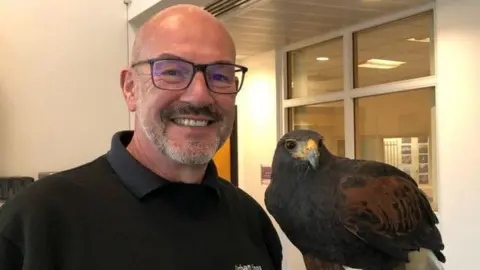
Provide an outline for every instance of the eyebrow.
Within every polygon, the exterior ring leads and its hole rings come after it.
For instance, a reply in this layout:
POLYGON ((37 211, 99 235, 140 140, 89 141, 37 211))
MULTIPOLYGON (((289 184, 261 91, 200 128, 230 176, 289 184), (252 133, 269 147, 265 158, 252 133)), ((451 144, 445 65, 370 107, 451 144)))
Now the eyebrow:
MULTIPOLYGON (((181 57, 174 54, 168 53, 162 53, 153 58, 151 59, 154 60, 171 59, 187 61, 188 62, 193 62, 181 57)), ((209 64, 235 64, 231 61, 227 60, 218 60, 208 63, 209 64)))

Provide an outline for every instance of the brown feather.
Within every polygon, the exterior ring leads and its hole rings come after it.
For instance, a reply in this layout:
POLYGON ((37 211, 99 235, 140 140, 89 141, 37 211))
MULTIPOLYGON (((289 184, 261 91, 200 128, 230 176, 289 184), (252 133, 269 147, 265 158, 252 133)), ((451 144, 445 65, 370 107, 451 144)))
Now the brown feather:
POLYGON ((307 254, 303 256, 303 257, 306 268, 306 270, 345 270, 345 268, 344 267, 340 265, 327 262, 316 259, 314 256, 307 254))
POLYGON ((416 229, 422 218, 422 209, 420 205, 419 193, 417 191, 417 187, 407 180, 397 176, 385 176, 383 177, 366 179, 362 182, 349 179, 343 179, 340 184, 341 190, 345 196, 345 211, 346 225, 349 230, 354 232, 357 230, 355 216, 359 213, 369 213, 377 222, 372 225, 372 229, 376 232, 390 238, 411 232, 416 229))
POLYGON ((362 221, 366 221, 371 227, 372 231, 384 237, 392 239, 409 233, 417 229, 423 217, 422 199, 423 194, 419 193, 417 187, 410 181, 398 176, 385 176, 376 178, 358 178, 352 177, 342 179, 339 187, 345 198, 343 211, 344 225, 349 231, 368 242, 360 236, 357 224, 362 221), (362 219, 358 215, 363 214, 362 219))

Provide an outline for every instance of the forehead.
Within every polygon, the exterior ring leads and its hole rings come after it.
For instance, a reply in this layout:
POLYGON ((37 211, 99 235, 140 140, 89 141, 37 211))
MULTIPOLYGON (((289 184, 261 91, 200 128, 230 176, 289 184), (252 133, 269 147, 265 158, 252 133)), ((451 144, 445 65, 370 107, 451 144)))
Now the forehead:
POLYGON ((207 63, 221 61, 234 62, 235 58, 234 45, 226 32, 218 27, 207 27, 209 26, 200 24, 188 27, 184 26, 172 27, 160 27, 153 31, 147 41, 144 48, 148 58, 154 58, 160 55, 168 54, 177 56, 195 63, 207 63))

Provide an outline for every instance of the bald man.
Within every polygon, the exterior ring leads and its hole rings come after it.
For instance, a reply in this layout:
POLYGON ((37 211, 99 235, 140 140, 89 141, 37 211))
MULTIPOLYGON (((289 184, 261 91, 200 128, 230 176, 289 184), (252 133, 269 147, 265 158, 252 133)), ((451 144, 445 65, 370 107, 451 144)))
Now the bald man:
POLYGON ((173 270, 211 269, 228 270, 281 270, 282 250, 278 236, 269 218, 257 202, 244 192, 219 177, 212 158, 231 133, 235 115, 235 98, 241 87, 248 68, 235 64, 236 52, 232 38, 217 19, 197 6, 177 5, 163 11, 147 22, 139 31, 134 44, 131 65, 121 71, 120 77, 122 92, 129 110, 135 113, 135 131, 120 131, 113 135, 110 151, 87 164, 43 178, 6 203, 0 213, 0 270, 145 270, 150 269, 173 270))

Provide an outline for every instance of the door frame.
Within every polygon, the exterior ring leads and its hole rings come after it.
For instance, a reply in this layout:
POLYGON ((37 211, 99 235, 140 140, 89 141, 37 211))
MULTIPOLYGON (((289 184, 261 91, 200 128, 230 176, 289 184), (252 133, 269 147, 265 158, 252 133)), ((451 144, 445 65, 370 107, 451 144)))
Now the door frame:
POLYGON ((231 183, 236 186, 238 186, 238 128, 237 121, 238 123, 237 111, 238 113, 237 105, 235 105, 235 118, 234 120, 232 132, 230 138, 230 160, 231 166, 230 170, 231 178, 231 183))

